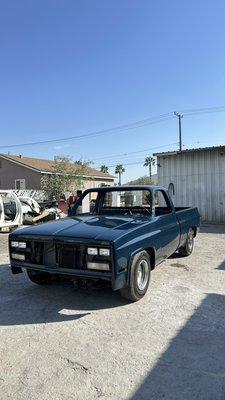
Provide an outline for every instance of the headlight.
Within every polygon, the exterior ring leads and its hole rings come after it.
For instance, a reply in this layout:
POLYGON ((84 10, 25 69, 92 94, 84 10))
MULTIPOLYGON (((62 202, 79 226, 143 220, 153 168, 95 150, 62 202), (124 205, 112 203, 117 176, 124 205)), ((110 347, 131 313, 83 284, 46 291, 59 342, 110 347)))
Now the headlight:
POLYGON ((104 248, 100 248, 99 251, 99 255, 102 256, 110 256, 110 249, 104 248))
POLYGON ((99 249, 95 248, 88 247, 87 250, 88 255, 98 255, 98 250, 99 249))
POLYGON ((26 242, 18 242, 18 247, 24 249, 26 248, 26 242))
POLYGON ((18 247, 18 242, 16 241, 11 241, 11 247, 18 247))
POLYGON ((110 268, 108 263, 102 263, 88 262, 87 264, 87 268, 89 269, 96 270, 100 270, 109 271, 110 268))
POLYGON ((11 241, 11 247, 14 247, 24 249, 26 248, 26 242, 11 241))
POLYGON ((21 261, 25 261, 25 255, 23 254, 12 253, 11 256, 11 258, 17 260, 21 261))

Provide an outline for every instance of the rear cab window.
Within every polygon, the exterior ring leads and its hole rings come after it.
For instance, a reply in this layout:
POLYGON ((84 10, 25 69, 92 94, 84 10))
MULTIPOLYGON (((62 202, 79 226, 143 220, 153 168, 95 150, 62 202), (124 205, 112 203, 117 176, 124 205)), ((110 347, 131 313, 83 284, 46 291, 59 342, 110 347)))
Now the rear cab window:
POLYGON ((166 214, 172 213, 172 206, 167 195, 165 191, 160 189, 158 189, 154 191, 154 203, 155 215, 158 216, 166 214))
POLYGON ((150 191, 141 189, 131 190, 116 190, 108 189, 110 190, 98 191, 92 191, 86 194, 80 201, 79 206, 75 205, 76 213, 72 215, 84 214, 87 213, 95 215, 97 214, 102 215, 129 215, 134 215, 147 216, 151 215, 152 211, 152 196, 150 191))

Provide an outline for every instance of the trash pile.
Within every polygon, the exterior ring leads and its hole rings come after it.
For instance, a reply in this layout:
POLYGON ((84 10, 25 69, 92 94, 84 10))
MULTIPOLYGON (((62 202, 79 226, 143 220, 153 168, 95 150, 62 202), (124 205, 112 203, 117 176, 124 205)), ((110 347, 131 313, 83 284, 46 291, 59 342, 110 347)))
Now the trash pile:
POLYGON ((68 215, 64 212, 59 208, 58 207, 58 203, 55 201, 51 202, 51 204, 43 204, 42 206, 36 202, 33 198, 25 197, 19 197, 20 202, 22 207, 23 217, 23 224, 26 225, 31 225, 48 221, 53 220, 64 218, 68 215))
POLYGON ((9 232, 10 230, 23 224, 26 225, 31 225, 57 219, 64 218, 68 215, 68 208, 67 204, 65 200, 61 200, 57 203, 55 200, 50 203, 46 201, 41 203, 37 202, 34 198, 27 196, 18 196, 14 191, 10 190, 0 190, 0 232, 9 232))

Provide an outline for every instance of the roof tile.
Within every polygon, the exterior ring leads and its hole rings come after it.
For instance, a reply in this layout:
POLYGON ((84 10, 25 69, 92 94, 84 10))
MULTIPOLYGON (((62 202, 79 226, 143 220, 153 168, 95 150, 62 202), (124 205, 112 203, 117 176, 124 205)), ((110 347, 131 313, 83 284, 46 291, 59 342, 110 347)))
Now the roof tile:
MULTIPOLYGON (((54 172, 54 160, 50 160, 33 158, 24 156, 15 155, 1 154, 3 157, 16 162, 24 166, 30 167, 42 172, 54 172)), ((102 172, 88 166, 86 173, 85 171, 85 176, 92 177, 96 177, 106 179, 111 179, 115 178, 115 177, 107 173, 102 172)), ((72 165, 74 173, 75 171, 76 173, 76 167, 73 163, 72 165)))

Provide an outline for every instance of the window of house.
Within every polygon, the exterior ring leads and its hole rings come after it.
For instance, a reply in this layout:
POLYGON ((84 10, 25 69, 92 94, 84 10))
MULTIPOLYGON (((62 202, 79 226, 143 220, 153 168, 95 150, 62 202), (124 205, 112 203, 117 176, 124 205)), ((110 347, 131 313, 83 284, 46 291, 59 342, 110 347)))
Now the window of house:
POLYGON ((25 179, 16 179, 15 182, 15 189, 18 190, 22 190, 26 189, 25 179))

